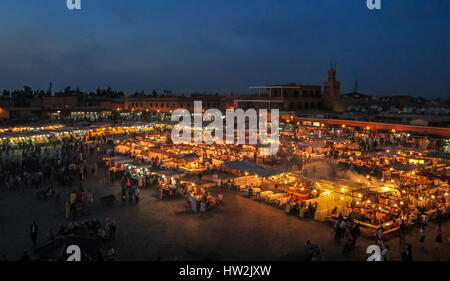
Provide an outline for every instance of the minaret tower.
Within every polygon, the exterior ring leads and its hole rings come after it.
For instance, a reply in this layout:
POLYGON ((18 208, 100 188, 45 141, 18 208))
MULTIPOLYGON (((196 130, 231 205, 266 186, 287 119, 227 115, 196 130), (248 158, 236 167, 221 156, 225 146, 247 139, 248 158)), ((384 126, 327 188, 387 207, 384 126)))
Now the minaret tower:
POLYGON ((323 100, 325 107, 329 109, 333 109, 333 106, 337 104, 340 99, 340 82, 336 80, 336 72, 335 67, 331 66, 329 70, 328 71, 328 80, 323 83, 323 100))

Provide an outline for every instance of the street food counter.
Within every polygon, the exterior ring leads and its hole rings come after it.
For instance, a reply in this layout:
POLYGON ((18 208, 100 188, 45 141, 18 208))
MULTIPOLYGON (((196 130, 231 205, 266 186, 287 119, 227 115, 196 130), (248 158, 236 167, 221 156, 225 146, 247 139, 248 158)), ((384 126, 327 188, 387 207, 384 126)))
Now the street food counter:
POLYGON ((125 164, 133 162, 133 159, 132 159, 128 157, 118 156, 114 156, 116 157, 107 157, 102 159, 105 161, 107 167, 109 167, 110 177, 112 179, 117 179, 121 178, 125 171, 125 167, 124 166, 125 164))

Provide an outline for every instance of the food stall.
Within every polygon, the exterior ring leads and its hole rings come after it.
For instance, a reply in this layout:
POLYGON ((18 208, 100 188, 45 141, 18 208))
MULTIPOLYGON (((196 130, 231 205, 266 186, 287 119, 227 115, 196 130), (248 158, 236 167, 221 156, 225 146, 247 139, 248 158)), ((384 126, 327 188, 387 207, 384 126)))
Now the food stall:
POLYGON ((109 167, 110 177, 112 180, 121 178, 125 171, 124 165, 128 163, 132 163, 134 159, 124 156, 116 156, 112 157, 109 157, 103 158, 107 167, 109 167))

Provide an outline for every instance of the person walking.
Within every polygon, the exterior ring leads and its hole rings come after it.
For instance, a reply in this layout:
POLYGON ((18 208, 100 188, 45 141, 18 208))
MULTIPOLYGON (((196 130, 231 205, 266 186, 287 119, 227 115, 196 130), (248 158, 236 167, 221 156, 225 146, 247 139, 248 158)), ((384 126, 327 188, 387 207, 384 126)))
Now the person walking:
POLYGON ((71 207, 70 201, 66 201, 65 204, 65 218, 70 218, 71 214, 70 215, 71 207))
POLYGON ((129 188, 128 193, 128 204, 131 205, 135 203, 134 196, 134 192, 132 188, 129 188))
POLYGON ((116 222, 113 220, 108 218, 107 220, 108 224, 107 222, 109 237, 110 242, 115 240, 116 226, 116 222))
POLYGON ((406 243, 405 236, 405 227, 406 227, 404 222, 402 218, 400 221, 399 230, 399 232, 400 244, 403 245, 406 243))
POLYGON ((202 215, 205 215, 206 209, 206 203, 204 199, 202 199, 200 205, 200 211, 202 215))
POLYGON ((140 191, 139 187, 135 187, 134 192, 135 204, 136 204, 138 203, 140 198, 139 199, 140 191))
POLYGON ((334 237, 335 241, 339 241, 340 237, 340 231, 341 217, 338 217, 338 218, 335 223, 334 228, 335 233, 334 237))
POLYGON ((383 243, 384 235, 383 225, 380 225, 380 226, 377 231, 377 235, 378 245, 381 249, 382 248, 384 247, 383 243))
POLYGON ((103 251, 100 249, 97 251, 97 261, 104 261, 103 251))
POLYGON ((406 261, 413 261, 412 252, 412 248, 411 244, 407 244, 406 251, 406 261))
POLYGON ((30 257, 27 252, 28 251, 24 251, 23 256, 22 254, 21 259, 20 261, 22 262, 26 262, 30 261, 30 257))
POLYGON ((388 261, 390 260, 389 253, 389 246, 386 245, 383 249, 381 253, 382 261, 388 261))
POLYGON ((126 196, 126 191, 122 191, 122 201, 124 206, 126 204, 127 194, 126 196))
POLYGON ((91 189, 89 189, 87 193, 87 199, 86 197, 87 201, 88 207, 88 212, 90 212, 93 204, 93 195, 91 189))
POLYGON ((426 235, 425 232, 425 225, 422 225, 419 231, 419 235, 420 237, 419 241, 421 245, 421 248, 424 249, 424 244, 426 235))
POLYGON ((194 213, 198 212, 197 211, 197 200, 195 196, 192 196, 191 199, 191 205, 192 203, 191 210, 194 213))
POLYGON ((116 257, 116 253, 115 249, 111 246, 108 251, 107 257, 108 255, 108 261, 114 261, 115 257, 116 257))
POLYGON ((440 249, 440 248, 442 244, 442 228, 441 224, 438 224, 436 231, 435 243, 435 247, 436 249, 440 249))
POLYGON ((84 180, 84 167, 81 163, 79 167, 79 172, 80 182, 84 180))
POLYGON ((351 231, 351 235, 353 243, 353 248, 356 244, 356 242, 360 235, 360 223, 357 223, 353 228, 351 231))
POLYGON ((33 245, 35 247, 37 243, 38 230, 38 226, 36 222, 34 220, 30 228, 30 234, 33 245))
POLYGON ((339 240, 341 240, 345 238, 345 236, 347 229, 347 224, 346 220, 342 219, 339 226, 339 240))

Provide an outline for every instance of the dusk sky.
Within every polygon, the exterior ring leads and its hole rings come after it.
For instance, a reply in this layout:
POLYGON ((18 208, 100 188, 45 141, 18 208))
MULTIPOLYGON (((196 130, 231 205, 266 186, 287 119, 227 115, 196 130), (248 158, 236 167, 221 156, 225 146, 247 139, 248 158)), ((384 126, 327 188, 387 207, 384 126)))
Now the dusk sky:
POLYGON ((248 93, 248 86, 293 82, 308 84, 321 84, 327 77, 327 71, 332 60, 337 62, 337 78, 342 82, 342 93, 354 91, 354 80, 358 78, 359 92, 381 95, 411 95, 429 98, 437 97, 446 98, 450 85, 450 0, 382 0, 382 11, 367 10, 366 0, 90 0, 82 0, 82 11, 71 11, 66 8, 66 0, 1 0, 0 5, 0 89, 15 89, 28 85, 34 88, 48 89, 49 81, 53 81, 54 89, 62 89, 66 86, 77 87, 83 90, 94 90, 98 87, 111 87, 130 94, 136 91, 171 90, 175 93, 197 92, 248 93))

